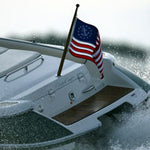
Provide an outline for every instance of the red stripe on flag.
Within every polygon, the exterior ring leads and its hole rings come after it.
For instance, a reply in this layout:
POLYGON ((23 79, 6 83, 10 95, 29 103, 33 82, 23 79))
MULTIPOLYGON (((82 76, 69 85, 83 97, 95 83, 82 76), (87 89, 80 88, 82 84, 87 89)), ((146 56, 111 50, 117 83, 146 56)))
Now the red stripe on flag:
POLYGON ((69 51, 73 56, 81 58, 86 59, 93 61, 93 59, 92 58, 81 54, 78 54, 74 53, 70 48, 69 51))
POLYGON ((95 48, 89 45, 83 44, 76 42, 73 38, 72 41, 76 46, 81 47, 87 48, 92 50, 93 52, 95 49, 95 48))
POLYGON ((82 53, 86 53, 92 55, 92 52, 91 52, 87 50, 81 49, 74 47, 71 43, 70 47, 74 50, 82 53))
MULTIPOLYGON (((95 60, 100 56, 102 52, 101 49, 101 47, 97 55, 93 57, 95 60)), ((95 51, 94 55, 96 53, 95 51)))
POLYGON ((102 61, 103 57, 102 54, 100 58, 97 62, 94 63, 98 64, 102 61))
POLYGON ((97 66, 99 69, 103 67, 103 62, 99 65, 101 66, 97 66))

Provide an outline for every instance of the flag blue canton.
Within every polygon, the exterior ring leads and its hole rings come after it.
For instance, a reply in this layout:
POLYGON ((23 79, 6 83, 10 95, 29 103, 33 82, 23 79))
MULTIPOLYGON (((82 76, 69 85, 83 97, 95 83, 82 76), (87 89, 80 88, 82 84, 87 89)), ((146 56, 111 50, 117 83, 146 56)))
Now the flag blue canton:
POLYGON ((73 36, 74 37, 77 39, 81 41, 90 43, 95 45, 97 39, 98 31, 96 27, 92 25, 86 23, 78 19, 77 18, 76 23, 73 36))

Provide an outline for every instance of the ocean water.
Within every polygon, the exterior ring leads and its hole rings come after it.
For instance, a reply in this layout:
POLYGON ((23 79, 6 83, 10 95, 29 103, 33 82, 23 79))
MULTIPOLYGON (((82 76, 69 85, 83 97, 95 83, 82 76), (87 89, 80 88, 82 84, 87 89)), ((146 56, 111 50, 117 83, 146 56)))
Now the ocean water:
MULTIPOLYGON (((66 145, 58 147, 59 148, 54 148, 54 150, 87 150, 150 150, 150 97, 148 100, 132 110, 132 109, 128 110, 128 109, 117 116, 113 118, 111 117, 105 118, 102 128, 97 129, 94 131, 83 136, 78 138, 72 142, 66 145)), ((117 63, 126 68, 140 77, 150 84, 150 53, 147 52, 147 55, 145 59, 142 59, 140 56, 134 57, 128 54, 126 55, 122 55, 118 53, 114 53, 115 58, 117 63)))

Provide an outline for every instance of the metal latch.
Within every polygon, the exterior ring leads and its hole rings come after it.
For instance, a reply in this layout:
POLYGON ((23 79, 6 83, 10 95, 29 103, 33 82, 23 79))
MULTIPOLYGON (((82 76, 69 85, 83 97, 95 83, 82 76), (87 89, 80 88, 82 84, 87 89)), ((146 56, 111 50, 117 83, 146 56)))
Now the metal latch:
POLYGON ((75 100, 75 94, 73 92, 69 92, 68 97, 69 95, 70 103, 70 104, 74 104, 73 103, 75 100))
POLYGON ((83 90, 82 93, 86 93, 89 92, 95 88, 95 87, 96 86, 92 85, 88 87, 83 90))

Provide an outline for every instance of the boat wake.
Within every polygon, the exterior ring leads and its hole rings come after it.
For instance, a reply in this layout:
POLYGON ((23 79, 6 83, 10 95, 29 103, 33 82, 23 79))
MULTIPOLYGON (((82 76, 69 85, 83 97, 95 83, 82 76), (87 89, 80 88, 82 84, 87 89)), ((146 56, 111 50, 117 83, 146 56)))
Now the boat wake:
POLYGON ((89 134, 82 137, 77 141, 75 146, 75 150, 109 150, 137 150, 149 150, 150 148, 150 125, 149 127, 150 121, 150 98, 143 104, 145 105, 141 105, 132 112, 128 112, 121 114, 117 120, 117 121, 110 121, 105 122, 105 125, 110 127, 102 127, 102 129, 97 129, 96 131, 92 132, 89 134))
POLYGON ((149 117, 150 111, 150 98, 144 106, 140 105, 132 114, 130 113, 123 114, 121 117, 125 119, 120 123, 116 123, 112 124, 112 128, 107 132, 104 138, 98 140, 97 143, 97 149, 103 149, 122 150, 134 150, 132 149, 139 150, 146 150, 150 149, 150 125, 149 127, 150 121, 150 115, 149 117), (105 142, 105 146, 104 144, 105 142))

